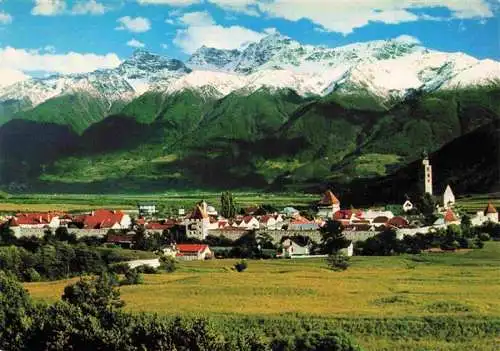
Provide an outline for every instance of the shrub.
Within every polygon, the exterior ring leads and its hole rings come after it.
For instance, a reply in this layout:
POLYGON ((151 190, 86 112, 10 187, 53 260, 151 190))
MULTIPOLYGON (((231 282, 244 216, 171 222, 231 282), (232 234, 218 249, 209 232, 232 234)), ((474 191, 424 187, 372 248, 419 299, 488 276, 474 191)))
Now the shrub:
POLYGON ((125 273, 125 278, 120 283, 120 285, 134 285, 143 284, 144 282, 144 277, 142 273, 135 269, 131 269, 125 273))
POLYGON ((474 247, 480 249, 482 249, 484 246, 484 241, 479 240, 481 239, 476 239, 474 242, 474 247))
POLYGON ((177 264, 174 258, 173 258, 169 256, 161 256, 160 259, 160 268, 165 271, 169 273, 173 273, 177 268, 177 264))
POLYGON ((140 273, 147 274, 154 274, 158 273, 158 269, 149 265, 140 265, 135 268, 136 271, 140 273))
POLYGON ((342 271, 346 270, 349 266, 349 257, 341 253, 337 253, 335 254, 329 255, 327 259, 327 263, 330 268, 331 269, 335 271, 342 271))
POLYGON ((274 339, 271 343, 273 350, 308 351, 358 351, 362 349, 359 346, 355 344, 351 338, 346 334, 342 332, 332 331, 326 331, 322 332, 314 331, 310 331, 304 334, 296 336, 283 337, 281 336, 274 339))
POLYGON ((126 274, 130 269, 130 267, 128 263, 122 262, 117 262, 119 263, 114 263, 109 265, 109 271, 116 274, 126 274))
POLYGON ((24 273, 24 277, 25 281, 30 282, 37 282, 42 280, 42 278, 40 274, 33 268, 28 268, 24 273))
POLYGON ((478 237, 479 239, 480 240, 484 242, 484 241, 488 241, 492 238, 491 237, 488 233, 480 233, 478 237))
POLYGON ((234 267, 238 272, 242 272, 247 269, 248 265, 249 264, 245 261, 247 260, 242 260, 240 261, 234 265, 234 267))

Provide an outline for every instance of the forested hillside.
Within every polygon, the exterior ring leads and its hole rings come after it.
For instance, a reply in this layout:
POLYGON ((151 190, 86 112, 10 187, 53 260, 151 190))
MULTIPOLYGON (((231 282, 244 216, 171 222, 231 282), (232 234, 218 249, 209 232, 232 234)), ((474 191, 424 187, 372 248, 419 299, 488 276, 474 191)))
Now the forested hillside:
MULTIPOLYGON (((209 189, 232 188, 240 189, 251 188, 280 190, 305 189, 331 183, 353 190, 348 184, 374 184, 386 175, 394 173, 419 158, 423 151, 433 152, 456 139, 471 138, 469 133, 491 130, 500 116, 500 88, 493 84, 486 87, 439 91, 430 93, 414 92, 402 99, 383 100, 367 93, 345 94, 335 92, 323 97, 315 96, 303 97, 288 89, 273 90, 263 88, 247 94, 235 92, 221 98, 209 91, 185 90, 176 94, 147 93, 125 105, 112 107, 115 113, 107 117, 97 117, 92 121, 82 119, 78 112, 86 108, 103 114, 100 103, 81 95, 49 100, 29 112, 23 120, 14 119, 0 127, 0 184, 9 190, 91 192, 98 191, 152 191, 173 188, 209 189)), ((499 163, 492 153, 482 153, 474 147, 467 158, 468 170, 478 163, 478 172, 485 174, 484 162, 499 163)), ((477 191, 491 187, 495 179, 492 174, 484 177, 483 187, 471 182, 464 190, 477 191)), ((447 163, 448 173, 440 173, 437 165, 437 176, 447 182, 458 175, 447 163)), ((445 158, 458 161, 465 160, 461 152, 449 152, 445 158)))

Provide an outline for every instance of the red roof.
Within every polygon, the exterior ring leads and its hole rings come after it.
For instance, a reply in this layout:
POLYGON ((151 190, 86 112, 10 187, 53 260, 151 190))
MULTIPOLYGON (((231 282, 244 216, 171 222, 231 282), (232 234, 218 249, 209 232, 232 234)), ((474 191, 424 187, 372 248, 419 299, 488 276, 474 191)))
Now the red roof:
POLYGON ((444 221, 447 222, 453 222, 457 221, 457 217, 456 216, 451 209, 448 209, 444 217, 444 221))
POLYGON ((57 214, 48 212, 50 213, 18 213, 16 216, 16 220, 17 224, 22 225, 32 225, 45 224, 49 224, 53 218, 58 216, 57 214))
POLYGON ((198 244, 180 244, 176 245, 177 250, 178 249, 181 254, 190 253, 198 253, 203 251, 207 249, 208 247, 208 245, 198 244))
POLYGON ((267 223, 271 218, 275 219, 275 217, 271 215, 265 215, 261 217, 260 222, 263 223, 267 223))
POLYGON ((319 205, 330 206, 334 204, 340 204, 340 202, 330 190, 327 190, 324 195, 322 199, 321 201, 320 199, 319 205))
POLYGON ((487 214, 492 214, 497 213, 497 211, 495 207, 490 203, 492 202, 489 202, 487 207, 486 208, 484 212, 485 216, 487 214))
POLYGON ((205 219, 209 217, 202 205, 198 204, 199 205, 196 205, 192 213, 189 218, 192 219, 205 219))
POLYGON ((389 220, 389 218, 385 216, 377 216, 379 217, 375 217, 372 222, 375 223, 380 224, 384 224, 388 222, 389 220))
POLYGON ((9 227, 17 227, 18 225, 17 221, 15 217, 11 217, 13 218, 9 219, 8 223, 9 227))
POLYGON ((334 219, 338 220, 345 219, 350 219, 352 215, 352 211, 350 210, 340 210, 334 213, 334 219))
POLYGON ((314 221, 310 221, 307 219, 303 217, 300 217, 290 222, 290 224, 315 224, 315 222, 314 221))
POLYGON ((252 216, 246 216, 243 218, 243 222, 247 224, 248 223, 253 219, 255 218, 252 216))
POLYGON ((408 226, 409 224, 409 222, 404 218, 400 216, 396 216, 392 218, 387 222, 387 225, 393 226, 399 228, 403 228, 408 226))
POLYGON ((228 221, 219 221, 218 224, 218 228, 224 228, 229 225, 228 221))
POLYGON ((92 212, 90 215, 83 216, 74 220, 78 222, 83 222, 84 228, 89 229, 111 228, 115 223, 120 223, 122 219, 125 214, 121 211, 113 210, 100 209, 92 212))

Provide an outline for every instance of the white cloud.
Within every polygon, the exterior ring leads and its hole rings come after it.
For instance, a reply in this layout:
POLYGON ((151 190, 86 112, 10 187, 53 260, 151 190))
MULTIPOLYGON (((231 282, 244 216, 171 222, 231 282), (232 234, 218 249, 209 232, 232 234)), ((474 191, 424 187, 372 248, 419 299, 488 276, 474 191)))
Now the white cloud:
POLYGON ((142 17, 138 17, 134 18, 129 16, 119 18, 117 21, 121 24, 115 29, 120 30, 127 30, 131 32, 138 33, 146 32, 151 29, 151 25, 150 21, 146 18, 142 17))
POLYGON ((79 53, 71 52, 64 54, 41 53, 40 50, 33 50, 19 49, 11 47, 0 48, 0 68, 7 70, 15 70, 23 72, 30 72, 35 71, 59 73, 65 74, 72 73, 85 73, 94 71, 98 69, 114 68, 118 66, 121 62, 116 54, 112 53, 104 55, 99 55, 91 53, 79 53))
POLYGON ((13 69, 7 68, 1 68, 0 66, 0 88, 25 80, 30 78, 30 77, 26 75, 21 71, 13 69))
POLYGON ((144 48, 145 46, 145 44, 135 39, 131 39, 126 43, 127 45, 128 46, 136 48, 144 48))
POLYGON ((173 19, 167 18, 165 21, 165 23, 172 25, 175 25, 175 21, 173 19))
POLYGON ((101 15, 105 13, 107 9, 105 6, 95 0, 89 0, 85 1, 80 1, 75 4, 72 9, 71 13, 75 15, 83 15, 87 14, 96 15, 101 15))
POLYGON ((8 24, 12 22, 12 20, 13 20, 11 15, 3 11, 0 11, 0 24, 8 24))
POLYGON ((202 46, 204 45, 210 47, 221 49, 237 49, 246 43, 260 40, 266 34, 256 32, 240 26, 235 26, 225 27, 218 25, 211 25, 209 26, 191 26, 185 29, 178 30, 173 42, 182 49, 185 53, 192 53, 202 46))
POLYGON ((34 0, 35 7, 31 10, 31 14, 35 15, 46 16, 53 16, 61 14, 66 10, 66 4, 64 0, 34 0))
POLYGON ((162 49, 168 49, 169 47, 169 45, 164 43, 163 43, 160 45, 162 49))
POLYGON ((227 11, 240 12, 248 15, 255 16, 259 16, 259 12, 257 11, 257 7, 258 1, 252 0, 210 0, 208 1, 218 6, 227 11))
MULTIPOLYGON (((321 26, 324 30, 346 34, 351 33, 354 29, 362 27, 372 22, 381 22, 391 24, 421 20, 444 20, 449 18, 438 18, 423 14, 416 14, 411 10, 442 7, 449 9, 451 18, 485 18, 492 17, 491 3, 486 0, 365 0, 282 0, 266 1, 260 0, 258 6, 261 11, 272 17, 284 18, 293 21, 308 19, 321 26)), ((210 0, 218 2, 222 0, 210 0)))
POLYGON ((137 2, 141 5, 166 5, 182 7, 200 3, 202 2, 199 0, 137 0, 137 2))
POLYGON ((192 26, 209 26, 215 24, 215 22, 209 12, 205 11, 202 11, 198 12, 194 12, 186 13, 179 18, 180 23, 185 25, 192 26))

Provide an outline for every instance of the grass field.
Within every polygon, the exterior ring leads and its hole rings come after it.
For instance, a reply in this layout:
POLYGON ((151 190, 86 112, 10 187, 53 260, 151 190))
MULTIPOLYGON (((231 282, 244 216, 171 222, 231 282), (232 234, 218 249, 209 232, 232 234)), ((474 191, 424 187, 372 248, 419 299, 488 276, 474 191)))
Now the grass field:
MULTIPOLYGON (((220 193, 206 192, 194 192, 188 192, 140 195, 126 194, 107 195, 85 194, 38 194, 12 195, 5 199, 0 199, 0 212, 21 211, 45 211, 54 210, 69 211, 88 210, 100 207, 110 207, 122 209, 136 209, 137 203, 142 202, 152 201, 167 208, 184 208, 189 209, 202 199, 216 206, 220 204, 220 193)), ((320 199, 320 194, 282 194, 233 192, 237 206, 244 207, 263 204, 270 204, 281 209, 286 206, 305 207, 320 199)))
MULTIPOLYGON (((202 199, 217 207, 220 203, 220 193, 192 191, 188 192, 168 192, 161 194, 146 194, 142 195, 126 194, 105 195, 87 194, 34 194, 12 195, 5 199, 0 199, 0 212, 9 212, 24 211, 28 212, 45 211, 86 211, 102 207, 109 207, 127 210, 135 209, 138 202, 153 201, 167 209, 175 210, 182 207, 186 209, 192 208, 194 204, 202 199)), ((280 209, 289 206, 301 209, 306 208, 320 200, 322 194, 305 194, 299 193, 281 194, 246 192, 233 192, 237 206, 243 207, 266 204, 272 205, 280 209)), ((473 195, 457 199, 458 205, 465 211, 472 214, 484 209, 490 200, 500 210, 500 198, 498 194, 490 195, 473 195)), ((350 206, 344 205, 347 209, 350 206)))
MULTIPOLYGON (((464 252, 392 257, 354 257, 349 271, 338 273, 327 270, 323 260, 288 260, 250 261, 248 269, 241 274, 231 270, 234 260, 218 260, 182 263, 179 270, 172 274, 147 275, 143 285, 121 287, 122 298, 126 303, 126 310, 134 312, 154 312, 159 314, 262 316, 273 318, 279 315, 305 315, 336 319, 345 318, 355 324, 361 318, 422 318, 447 316, 457 320, 467 320, 472 318, 500 320, 500 242, 488 242, 484 249, 464 252)), ((354 336, 369 350, 471 350, 495 350, 499 345, 500 340, 491 335, 473 340, 442 340, 434 338, 411 337, 405 341, 397 337, 377 336, 354 332, 354 336)), ((24 284, 35 299, 53 301, 58 299, 68 281, 24 284)))

